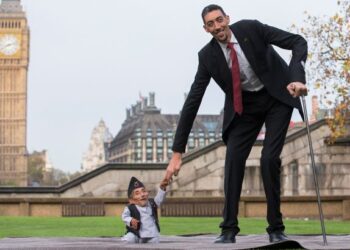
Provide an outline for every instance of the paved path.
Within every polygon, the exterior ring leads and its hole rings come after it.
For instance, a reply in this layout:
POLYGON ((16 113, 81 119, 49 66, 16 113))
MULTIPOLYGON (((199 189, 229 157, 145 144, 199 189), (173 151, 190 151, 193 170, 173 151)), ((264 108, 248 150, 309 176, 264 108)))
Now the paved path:
POLYGON ((160 244, 126 244, 122 242, 119 237, 101 237, 87 238, 81 237, 59 238, 37 238, 33 237, 27 238, 5 238, 0 240, 0 249, 29 249, 42 250, 47 249, 51 250, 56 249, 97 249, 147 249, 164 249, 168 250, 189 249, 198 249, 202 250, 209 249, 304 249, 350 249, 350 235, 327 235, 328 246, 323 246, 323 241, 322 236, 303 236, 291 235, 288 237, 292 240, 276 245, 272 245, 268 243, 267 235, 257 235, 237 236, 235 244, 214 244, 213 241, 217 237, 213 235, 187 236, 161 236, 160 244))

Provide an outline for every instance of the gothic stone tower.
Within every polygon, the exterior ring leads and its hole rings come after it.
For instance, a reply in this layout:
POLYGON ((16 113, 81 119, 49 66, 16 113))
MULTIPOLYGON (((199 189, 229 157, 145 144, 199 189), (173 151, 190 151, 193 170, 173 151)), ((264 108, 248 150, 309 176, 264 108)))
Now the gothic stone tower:
POLYGON ((29 57, 29 31, 26 16, 22 9, 20 0, 2 0, 0 6, 0 185, 4 185, 27 186, 27 157, 26 140, 27 108, 27 76, 29 57))

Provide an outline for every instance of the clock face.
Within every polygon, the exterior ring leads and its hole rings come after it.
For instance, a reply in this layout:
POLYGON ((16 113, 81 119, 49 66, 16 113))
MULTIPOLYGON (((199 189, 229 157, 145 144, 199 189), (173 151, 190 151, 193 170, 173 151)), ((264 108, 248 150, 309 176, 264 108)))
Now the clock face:
POLYGON ((9 34, 5 35, 0 37, 0 52, 5 55, 10 56, 14 54, 19 50, 20 46, 19 42, 16 36, 9 34))

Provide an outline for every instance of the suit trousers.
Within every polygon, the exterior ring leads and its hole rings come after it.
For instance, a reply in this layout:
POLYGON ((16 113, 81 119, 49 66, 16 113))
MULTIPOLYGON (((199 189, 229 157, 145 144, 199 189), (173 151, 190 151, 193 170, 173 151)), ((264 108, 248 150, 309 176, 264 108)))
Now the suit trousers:
POLYGON ((225 195, 225 203, 223 211, 223 221, 220 225, 222 231, 232 230, 236 235, 239 232, 238 221, 237 217, 246 161, 252 148, 263 125, 265 123, 266 130, 260 162, 261 172, 267 203, 267 219, 268 223, 267 232, 284 231, 284 227, 280 210, 280 181, 281 163, 280 156, 284 143, 291 117, 293 108, 279 101, 271 96, 265 88, 257 92, 242 92, 243 102, 243 112, 240 116, 236 115, 229 127, 226 143, 227 147, 225 165, 224 189, 225 195))

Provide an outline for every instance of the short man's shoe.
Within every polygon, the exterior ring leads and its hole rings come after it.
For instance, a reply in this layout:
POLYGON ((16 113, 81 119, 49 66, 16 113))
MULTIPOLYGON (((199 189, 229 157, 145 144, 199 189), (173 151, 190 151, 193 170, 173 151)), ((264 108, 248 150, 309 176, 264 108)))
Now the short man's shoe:
POLYGON ((225 231, 227 232, 222 232, 220 236, 213 242, 215 243, 235 243, 235 234, 231 231, 225 231))
POLYGON ((270 243, 275 243, 283 241, 289 240, 288 238, 283 232, 279 231, 280 232, 275 232, 269 233, 269 239, 270 243))

